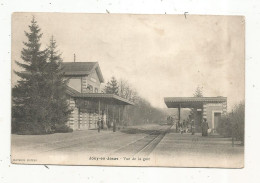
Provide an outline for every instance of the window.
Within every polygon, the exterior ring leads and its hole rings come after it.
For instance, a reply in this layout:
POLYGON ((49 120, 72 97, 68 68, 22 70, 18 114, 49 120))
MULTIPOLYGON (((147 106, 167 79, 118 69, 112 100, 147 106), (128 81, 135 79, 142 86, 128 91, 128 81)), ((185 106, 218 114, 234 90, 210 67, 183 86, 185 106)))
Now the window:
POLYGON ((89 93, 93 93, 93 86, 88 84, 87 89, 89 93))

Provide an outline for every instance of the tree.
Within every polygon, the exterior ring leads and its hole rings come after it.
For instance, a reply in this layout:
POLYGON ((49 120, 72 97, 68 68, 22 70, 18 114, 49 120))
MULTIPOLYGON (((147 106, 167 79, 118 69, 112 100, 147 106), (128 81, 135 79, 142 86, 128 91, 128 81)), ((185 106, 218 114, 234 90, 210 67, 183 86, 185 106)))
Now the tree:
MULTIPOLYGON (((191 108, 190 114, 191 116, 195 121, 196 128, 195 126, 196 131, 199 131, 200 128, 198 128, 201 124, 201 120, 198 113, 197 108, 191 108)), ((193 95, 193 97, 203 97, 202 87, 197 86, 197 87, 193 95)))
MULTIPOLYGON (((107 93, 119 95, 119 96, 135 103, 135 105, 133 106, 129 106, 125 107, 125 113, 121 115, 124 121, 124 125, 142 124, 153 123, 158 123, 165 119, 165 114, 162 110, 152 107, 150 103, 145 99, 139 96, 135 89, 131 86, 127 80, 124 80, 120 79, 118 83, 115 77, 112 77, 110 81, 106 84, 104 92, 107 93)), ((123 112, 123 110, 120 111, 123 112)))
POLYGON ((130 101, 134 102, 136 100, 137 94, 136 90, 134 89, 133 88, 129 83, 127 80, 120 79, 119 82, 119 96, 124 98, 130 101))
POLYGON ((13 119, 12 124, 16 131, 20 133, 29 133, 36 134, 45 133, 50 130, 50 122, 46 118, 49 112, 48 103, 49 105, 48 94, 48 83, 46 75, 47 64, 46 59, 47 61, 48 54, 47 49, 40 50, 41 45, 40 42, 42 35, 40 32, 41 30, 33 17, 31 24, 29 26, 30 32, 25 32, 26 37, 28 38, 28 42, 24 42, 25 48, 22 49, 21 56, 23 62, 16 61, 16 64, 24 70, 20 72, 15 71, 16 74, 21 78, 13 89, 12 92, 13 98, 13 108, 12 113, 13 119))
POLYGON ((245 105, 244 101, 241 101, 239 104, 234 106, 232 110, 233 111, 227 114, 228 115, 221 116, 221 120, 220 120, 216 130, 217 130, 217 132, 225 137, 232 137, 236 139, 237 140, 241 141, 242 145, 244 144, 244 136, 245 118, 245 105))
POLYGON ((55 49, 57 49, 56 42, 53 37, 50 39, 50 43, 48 47, 48 62, 47 69, 48 75, 47 75, 49 83, 49 89, 50 109, 49 116, 53 130, 59 131, 61 127, 62 128, 64 129, 68 120, 71 110, 69 109, 69 105, 67 101, 66 92, 67 83, 68 81, 64 79, 64 74, 63 69, 61 66, 62 59, 61 58, 61 54, 55 49))
POLYGON ((236 139, 241 141, 243 146, 244 144, 244 140, 245 116, 245 105, 244 100, 237 105, 235 106, 233 111, 231 115, 231 121, 233 125, 232 132, 234 136, 236 139))
POLYGON ((71 112, 66 96, 66 88, 67 80, 64 79, 64 73, 61 67, 61 63, 62 61, 61 56, 56 49, 56 42, 52 36, 49 47, 41 51, 40 39, 42 35, 35 19, 33 18, 29 27, 31 32, 25 32, 26 37, 28 38, 28 42, 24 42, 25 48, 22 50, 21 55, 23 62, 16 61, 18 66, 22 67, 23 71, 19 72, 15 71, 16 74, 21 78, 13 89, 12 127, 12 131, 22 134, 37 134, 50 133, 54 131, 65 131, 71 131, 65 124, 68 120, 69 115, 71 112))
POLYGON ((193 95, 195 97, 203 97, 203 94, 202 87, 197 86, 197 87, 193 95))
POLYGON ((110 81, 109 81, 105 87, 105 93, 119 95, 119 88, 118 83, 115 77, 112 77, 110 81))

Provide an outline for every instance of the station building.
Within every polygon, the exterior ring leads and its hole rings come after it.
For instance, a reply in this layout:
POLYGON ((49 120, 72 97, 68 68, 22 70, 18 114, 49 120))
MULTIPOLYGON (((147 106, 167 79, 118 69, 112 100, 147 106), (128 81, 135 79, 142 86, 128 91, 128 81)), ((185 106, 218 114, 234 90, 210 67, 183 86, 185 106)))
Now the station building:
POLYGON ((227 111, 227 98, 225 97, 167 97, 163 99, 165 103, 168 108, 178 108, 179 120, 183 120, 181 118, 181 108, 191 108, 196 109, 199 117, 200 118, 196 120, 202 121, 203 118, 207 119, 208 125, 209 123, 209 128, 214 131, 216 130, 217 126, 222 115, 226 115, 227 111))
POLYGON ((66 79, 68 79, 67 89, 67 93, 69 101, 70 107, 72 109, 72 113, 67 124, 70 127, 74 130, 94 129, 98 128, 98 121, 100 121, 101 128, 108 128, 115 123, 121 126, 124 122, 124 110, 126 105, 133 105, 133 103, 125 99, 114 94, 110 94, 102 93, 100 87, 102 82, 104 84, 104 79, 100 68, 98 62, 63 62, 62 65, 65 75, 66 79))

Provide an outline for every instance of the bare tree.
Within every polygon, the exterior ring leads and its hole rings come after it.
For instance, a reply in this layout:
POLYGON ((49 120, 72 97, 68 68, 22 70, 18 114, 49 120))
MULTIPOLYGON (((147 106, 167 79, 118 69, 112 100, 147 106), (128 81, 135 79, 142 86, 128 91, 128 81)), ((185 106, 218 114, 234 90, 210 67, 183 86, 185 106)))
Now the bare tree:
POLYGON ((119 81, 119 96, 120 96, 131 101, 135 102, 137 98, 137 93, 135 89, 131 86, 127 80, 121 79, 119 81))

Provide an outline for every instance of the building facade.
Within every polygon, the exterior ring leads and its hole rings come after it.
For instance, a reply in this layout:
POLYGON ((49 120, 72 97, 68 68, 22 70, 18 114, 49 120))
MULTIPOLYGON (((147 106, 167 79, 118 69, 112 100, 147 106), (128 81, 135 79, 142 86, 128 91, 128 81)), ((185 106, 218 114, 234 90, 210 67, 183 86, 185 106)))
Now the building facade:
POLYGON ((221 116, 226 115, 227 111, 227 98, 225 97, 168 97, 164 98, 165 103, 168 108, 178 108, 179 112, 179 120, 181 120, 180 118, 181 108, 191 108, 196 109, 197 113, 200 117, 196 120, 202 121, 203 118, 207 120, 209 127, 213 132, 216 131, 219 122, 221 118, 221 116))
POLYGON ((100 87, 104 80, 98 62, 63 62, 62 65, 66 79, 68 80, 67 87, 67 92, 69 104, 72 111, 71 115, 67 124, 70 127, 74 130, 97 129, 99 124, 101 128, 108 128, 113 125, 117 124, 120 125, 123 120, 124 105, 134 105, 130 101, 113 94, 108 94, 102 93, 100 87))

